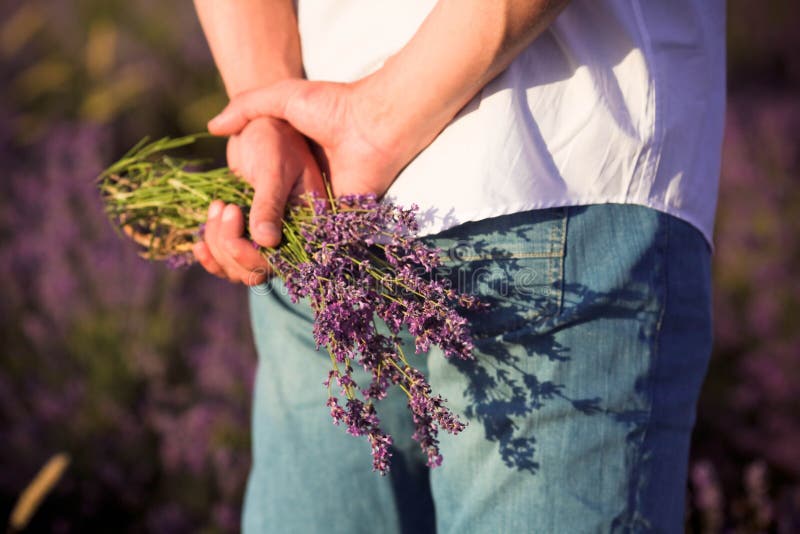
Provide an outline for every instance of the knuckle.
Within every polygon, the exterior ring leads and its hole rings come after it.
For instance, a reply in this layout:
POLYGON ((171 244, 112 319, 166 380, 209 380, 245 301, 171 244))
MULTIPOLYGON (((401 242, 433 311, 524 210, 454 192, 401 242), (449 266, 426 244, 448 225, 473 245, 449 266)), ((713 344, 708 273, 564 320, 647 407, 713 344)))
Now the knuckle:
POLYGON ((249 271, 249 272, 244 283, 249 286, 254 286, 263 283, 266 278, 267 273, 265 268, 260 267, 249 271))
POLYGON ((231 269, 230 269, 225 266, 223 266, 220 271, 220 276, 227 280, 231 281, 235 281, 237 279, 236 278, 231 269))
POLYGON ((241 248, 236 246, 233 242, 229 242, 227 245, 228 252, 231 258, 238 263, 244 258, 244 254, 241 248))
POLYGON ((211 256, 214 257, 218 256, 218 252, 219 248, 220 240, 218 233, 216 231, 216 227, 214 227, 214 231, 205 237, 206 242, 211 256))
POLYGON ((204 266, 208 272, 216 276, 223 277, 225 274, 221 267, 218 265, 214 263, 209 263, 208 265, 204 265, 204 266))
POLYGON ((206 270, 210 272, 213 271, 214 264, 212 263, 208 255, 202 254, 204 255, 197 256, 197 258, 202 267, 206 270))
POLYGON ((212 275, 220 277, 224 275, 224 274, 220 268, 216 265, 208 263, 206 263, 202 265, 206 271, 212 275))

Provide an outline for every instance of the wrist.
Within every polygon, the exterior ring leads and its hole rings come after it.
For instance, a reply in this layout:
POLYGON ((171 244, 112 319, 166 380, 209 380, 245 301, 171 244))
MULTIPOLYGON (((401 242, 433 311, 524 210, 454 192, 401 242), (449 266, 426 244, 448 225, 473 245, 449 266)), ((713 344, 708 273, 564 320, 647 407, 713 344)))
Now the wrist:
POLYGON ((419 89, 403 87, 404 76, 398 77, 384 68, 351 84, 352 96, 357 124, 366 138, 370 140, 378 151, 390 160, 398 173, 426 147, 431 143, 447 123, 450 118, 438 119, 430 114, 418 97, 419 89))
POLYGON ((194 0, 199 19, 215 61, 218 67, 228 96, 233 97, 243 92, 265 86, 288 77, 301 77, 303 73, 300 43, 296 14, 292 3, 287 0, 264 1, 260 0, 239 0, 232 2, 213 0, 194 0))
POLYGON ((302 78, 302 69, 298 74, 298 70, 287 64, 272 64, 268 68, 264 67, 257 69, 243 69, 246 75, 231 83, 225 82, 225 88, 229 98, 232 99, 244 93, 268 87, 283 80, 293 78, 302 78))

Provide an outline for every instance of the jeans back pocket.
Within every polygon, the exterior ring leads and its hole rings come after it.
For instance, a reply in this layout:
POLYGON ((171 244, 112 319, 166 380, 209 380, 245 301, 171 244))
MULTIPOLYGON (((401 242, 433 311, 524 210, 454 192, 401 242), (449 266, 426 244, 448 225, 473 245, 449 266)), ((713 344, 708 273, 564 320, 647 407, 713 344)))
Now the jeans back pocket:
POLYGON ((478 338, 495 336, 539 323, 545 318, 556 315, 560 309, 563 291, 563 268, 565 248, 567 213, 566 208, 549 208, 518 213, 463 224, 431 237, 427 240, 442 251, 444 261, 439 276, 460 292, 473 295, 488 306, 483 310, 465 313, 471 324, 473 336, 478 338))

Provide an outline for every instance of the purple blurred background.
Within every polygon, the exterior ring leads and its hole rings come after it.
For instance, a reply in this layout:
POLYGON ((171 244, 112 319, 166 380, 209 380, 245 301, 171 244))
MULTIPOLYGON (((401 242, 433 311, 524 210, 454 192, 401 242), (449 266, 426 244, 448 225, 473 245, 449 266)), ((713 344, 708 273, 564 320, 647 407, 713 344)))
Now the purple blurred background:
MULTIPOLYGON (((177 273, 138 258, 129 244, 116 236, 102 212, 92 179, 140 138, 196 132, 226 102, 190 3, 146 1, 13 1, 0 6, 0 159, 5 176, 0 182, 0 511, 4 522, 23 489, 53 453, 68 452, 72 463, 36 513, 27 531, 235 532, 249 460, 249 403, 255 357, 250 338, 245 289, 214 280, 196 268, 177 273)), ((800 532, 800 284, 800 192, 795 183, 800 177, 800 34, 792 25, 795 0, 759 3, 731 0, 729 4, 729 99, 715 251, 716 349, 699 409, 693 445, 686 527, 689 532, 800 532)), ((225 145, 209 142, 206 152, 221 159, 225 145)))

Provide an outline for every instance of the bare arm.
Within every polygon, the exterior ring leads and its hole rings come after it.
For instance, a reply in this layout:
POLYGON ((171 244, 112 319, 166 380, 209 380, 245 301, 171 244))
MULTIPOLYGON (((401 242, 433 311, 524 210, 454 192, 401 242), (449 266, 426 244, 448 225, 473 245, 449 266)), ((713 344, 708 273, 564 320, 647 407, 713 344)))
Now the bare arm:
POLYGON ((194 0, 195 7, 215 61, 223 80, 227 92, 230 97, 246 91, 267 86, 276 81, 290 77, 299 78, 303 73, 296 17, 291 0, 194 0))
POLYGON ((472 97, 509 65, 514 58, 545 30, 567 4, 569 0, 440 0, 415 35, 401 51, 387 61, 382 68, 360 82, 359 90, 370 103, 370 114, 380 118, 379 122, 391 125, 377 141, 382 146, 391 146, 399 141, 405 150, 404 159, 410 159, 425 147, 472 97))

